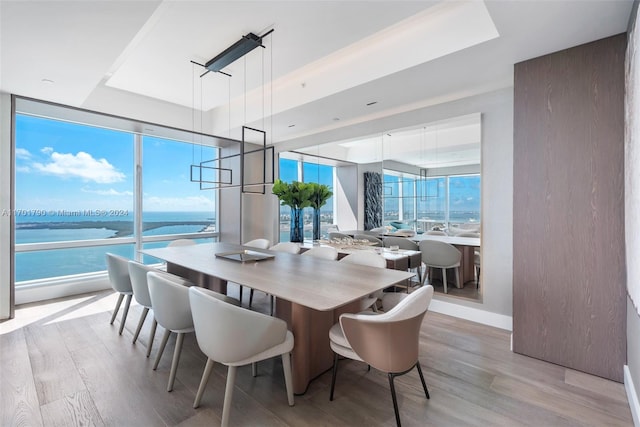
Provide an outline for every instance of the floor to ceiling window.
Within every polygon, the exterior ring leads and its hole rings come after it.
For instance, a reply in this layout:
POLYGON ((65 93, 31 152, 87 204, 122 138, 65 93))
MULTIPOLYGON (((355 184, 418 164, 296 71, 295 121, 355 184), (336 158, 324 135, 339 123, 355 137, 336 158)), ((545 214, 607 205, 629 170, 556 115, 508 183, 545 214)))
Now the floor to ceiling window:
POLYGON ((434 228, 445 228, 453 224, 480 223, 480 175, 476 174, 421 177, 416 175, 385 170, 384 177, 384 220, 387 225, 391 221, 402 221, 417 229, 428 230, 434 228))
POLYGON ((113 252, 135 260, 138 249, 164 245, 177 238, 210 239, 216 237, 216 191, 200 191, 199 184, 190 180, 190 166, 203 150, 208 158, 217 156, 217 148, 164 138, 145 136, 130 131, 108 129, 104 127, 17 112, 15 116, 15 209, 13 213, 15 226, 15 287, 37 282, 44 283, 60 276, 78 276, 105 271, 105 252, 113 252))

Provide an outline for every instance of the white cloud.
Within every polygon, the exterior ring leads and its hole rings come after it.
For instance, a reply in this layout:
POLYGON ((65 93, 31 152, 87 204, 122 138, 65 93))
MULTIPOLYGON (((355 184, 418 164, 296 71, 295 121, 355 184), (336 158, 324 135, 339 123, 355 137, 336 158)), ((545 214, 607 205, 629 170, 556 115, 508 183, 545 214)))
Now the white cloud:
POLYGON ((27 150, 23 148, 16 148, 15 150, 15 154, 16 158, 23 159, 29 159, 32 157, 31 153, 27 150))
POLYGON ((31 172, 31 169, 27 166, 16 166, 15 170, 17 171, 15 172, 19 172, 26 173, 31 172))
MULTIPOLYGON (((34 163, 33 167, 42 173, 54 175, 62 177, 76 177, 81 178, 86 181, 92 181, 103 184, 108 183, 120 182, 125 179, 125 175, 119 171, 104 158, 97 160, 93 158, 90 154, 83 152, 79 152, 76 154, 51 152, 51 162, 46 164, 38 163, 34 163)), ((41 150, 45 152, 46 147, 41 150)))
POLYGON ((40 151, 45 154, 49 154, 53 152, 54 151, 52 147, 43 147, 40 151))
POLYGON ((93 190, 85 187, 80 190, 83 191, 83 192, 107 196, 133 196, 133 192, 131 191, 118 191, 112 188, 111 188, 107 190, 93 190))

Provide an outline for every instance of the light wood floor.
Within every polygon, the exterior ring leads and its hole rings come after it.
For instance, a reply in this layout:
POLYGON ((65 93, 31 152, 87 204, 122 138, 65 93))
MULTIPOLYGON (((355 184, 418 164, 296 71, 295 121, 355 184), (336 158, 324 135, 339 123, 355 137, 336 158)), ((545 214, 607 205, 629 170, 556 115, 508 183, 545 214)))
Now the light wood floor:
MULTIPOLYGON (((0 426, 207 426, 220 424, 226 369, 219 364, 215 368, 199 409, 191 409, 205 361, 192 335, 186 339, 173 393, 165 392, 174 340, 170 340, 158 370, 151 369, 162 331, 159 326, 151 358, 145 358, 148 327, 137 344, 131 344, 141 307, 132 305, 123 335, 117 333, 119 320, 109 326, 110 312, 115 304, 115 296, 110 291, 52 301, 45 304, 32 304, 18 307, 15 319, 0 324, 0 426)), ((623 385, 512 353, 509 349, 510 332, 427 312, 421 333, 421 363, 431 395, 431 400, 425 400, 416 371, 395 380, 403 426, 633 426, 623 385)), ((275 360, 259 363, 258 377, 253 378, 249 367, 241 368, 238 373, 230 424, 236 426, 392 426, 395 422, 386 375, 353 361, 341 361, 334 402, 328 400, 331 375, 327 372, 315 380, 305 395, 297 396, 294 408, 287 405, 281 363, 275 360)), ((257 310, 267 310, 268 298, 256 292, 257 310)))

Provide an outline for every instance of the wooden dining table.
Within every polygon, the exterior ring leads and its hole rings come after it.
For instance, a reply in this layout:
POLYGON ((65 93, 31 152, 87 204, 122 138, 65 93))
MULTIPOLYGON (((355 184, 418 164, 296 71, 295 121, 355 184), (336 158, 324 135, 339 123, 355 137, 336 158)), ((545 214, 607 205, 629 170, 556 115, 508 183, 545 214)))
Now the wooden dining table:
POLYGON ((376 291, 407 280, 415 274, 410 272, 364 266, 275 251, 261 250, 228 243, 208 243, 189 246, 171 247, 144 250, 140 252, 167 262, 167 271, 185 278, 198 285, 226 294, 228 281, 261 291, 276 297, 276 316, 286 321, 295 338, 295 344, 292 353, 292 365, 294 393, 303 394, 312 380, 332 367, 333 354, 330 348, 328 334, 330 329, 342 313, 359 311, 359 299, 376 291), (216 253, 246 250, 273 254, 272 258, 251 262, 242 262, 216 257, 216 253))

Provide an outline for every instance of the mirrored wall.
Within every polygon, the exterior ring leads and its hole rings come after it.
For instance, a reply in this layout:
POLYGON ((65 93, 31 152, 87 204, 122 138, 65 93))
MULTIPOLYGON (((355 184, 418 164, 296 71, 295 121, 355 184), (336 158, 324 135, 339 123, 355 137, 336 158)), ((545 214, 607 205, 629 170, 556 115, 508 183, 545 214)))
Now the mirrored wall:
MULTIPOLYGON (((342 230, 365 230, 377 227, 386 227, 389 231, 408 230, 414 240, 439 238, 455 245, 462 253, 460 287, 456 286, 453 270, 449 272, 447 295, 481 301, 482 293, 480 237, 482 229, 481 206, 481 113, 475 113, 398 129, 392 129, 380 134, 303 148, 293 153, 282 153, 281 158, 299 157, 305 161, 334 165, 332 212, 334 223, 342 230), (378 175, 382 183, 379 199, 372 203, 365 198, 365 176, 378 175), (368 204, 378 206, 381 212, 370 215, 368 204), (478 273, 481 282, 477 286, 478 273)), ((444 292, 439 272, 432 273, 437 294, 444 292)))

